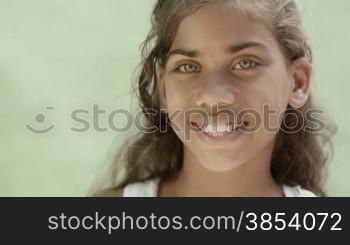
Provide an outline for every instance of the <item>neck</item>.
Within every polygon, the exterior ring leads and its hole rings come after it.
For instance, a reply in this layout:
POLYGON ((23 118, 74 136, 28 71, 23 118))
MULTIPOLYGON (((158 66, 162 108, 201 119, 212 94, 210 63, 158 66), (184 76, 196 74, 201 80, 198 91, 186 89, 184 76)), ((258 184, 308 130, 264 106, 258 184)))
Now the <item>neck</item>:
POLYGON ((183 168, 173 177, 163 181, 160 186, 159 192, 159 196, 190 196, 213 197, 231 197, 254 196, 282 196, 282 188, 276 183, 271 175, 271 160, 272 148, 270 147, 263 150, 253 158, 231 171, 222 173, 214 172, 206 170, 200 162, 205 160, 196 157, 187 150, 184 151, 184 157, 183 168))

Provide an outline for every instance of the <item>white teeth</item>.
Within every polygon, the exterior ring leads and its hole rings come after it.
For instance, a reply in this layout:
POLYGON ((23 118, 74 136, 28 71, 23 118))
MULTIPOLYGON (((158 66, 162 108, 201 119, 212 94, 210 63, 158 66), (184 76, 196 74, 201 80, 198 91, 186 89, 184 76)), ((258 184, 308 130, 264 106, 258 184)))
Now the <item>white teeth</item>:
POLYGON ((210 136, 215 137, 221 137, 236 130, 245 125, 242 123, 237 124, 231 123, 227 124, 229 125, 223 125, 225 124, 218 125, 208 124, 207 126, 203 125, 196 125, 195 127, 200 130, 203 131, 210 136))
POLYGON ((214 136, 222 136, 226 133, 229 133, 233 131, 237 128, 241 126, 242 125, 236 125, 236 128, 233 124, 225 125, 220 125, 217 127, 211 124, 208 125, 208 126, 203 129, 206 133, 211 134, 214 136))
POLYGON ((206 132, 207 134, 213 137, 221 137, 225 135, 225 133, 212 133, 206 132))
POLYGON ((231 127, 229 125, 228 127, 223 125, 219 125, 218 127, 213 126, 215 125, 209 124, 204 130, 205 132, 210 133, 222 133, 231 131, 231 127))

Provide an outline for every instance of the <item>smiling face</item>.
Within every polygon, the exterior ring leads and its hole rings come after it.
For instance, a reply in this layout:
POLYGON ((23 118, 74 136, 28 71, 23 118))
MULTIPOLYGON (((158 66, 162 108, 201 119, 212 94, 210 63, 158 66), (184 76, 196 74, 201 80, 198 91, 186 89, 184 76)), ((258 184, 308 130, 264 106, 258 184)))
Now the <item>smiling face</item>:
MULTIPOLYGON (((208 5, 188 16, 181 22, 172 44, 165 67, 160 70, 158 78, 159 84, 159 90, 169 115, 176 115, 171 120, 174 130, 183 143, 185 154, 201 164, 207 169, 218 172, 230 171, 255 158, 262 154, 266 156, 271 155, 273 149, 276 132, 268 132, 264 129, 264 125, 256 125, 256 115, 264 116, 263 106, 267 105, 278 112, 273 115, 282 114, 292 100, 296 91, 296 84, 292 78, 301 77, 296 75, 296 66, 288 64, 278 43, 271 32, 262 24, 254 21, 246 15, 240 15, 231 8, 224 4, 208 5), (220 117, 212 108, 234 112, 235 117, 220 117), (189 110, 201 111, 210 117, 205 120, 196 113, 189 117, 185 112, 189 110), (244 110, 255 111, 255 117, 247 114, 242 118, 236 113, 244 110), (244 130, 255 126, 260 127, 252 132, 244 130)), ((277 128, 281 122, 278 116, 270 116, 267 121, 262 117, 262 122, 269 123, 269 128, 277 128)), ((303 84, 302 95, 308 96, 308 89, 303 84)))

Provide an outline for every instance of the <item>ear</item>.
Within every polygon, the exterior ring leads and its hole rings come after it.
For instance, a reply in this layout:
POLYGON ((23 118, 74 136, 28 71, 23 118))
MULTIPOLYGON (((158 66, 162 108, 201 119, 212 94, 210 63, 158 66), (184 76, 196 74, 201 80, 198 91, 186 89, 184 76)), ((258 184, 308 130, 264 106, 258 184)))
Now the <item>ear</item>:
POLYGON ((294 61, 291 65, 291 79, 292 81, 289 101, 289 105, 294 108, 298 109, 305 105, 309 97, 311 88, 312 65, 306 58, 302 57, 294 61))
POLYGON ((166 96, 165 81, 164 74, 165 72, 163 68, 158 68, 157 71, 157 89, 159 93, 160 107, 161 110, 166 111, 167 111, 166 96))

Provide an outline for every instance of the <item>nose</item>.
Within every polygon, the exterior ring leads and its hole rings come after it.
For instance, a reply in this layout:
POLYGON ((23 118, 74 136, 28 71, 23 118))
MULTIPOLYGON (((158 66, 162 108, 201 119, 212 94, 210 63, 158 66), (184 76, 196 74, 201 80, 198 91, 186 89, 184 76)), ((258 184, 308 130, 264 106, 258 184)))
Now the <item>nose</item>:
POLYGON ((202 78, 200 82, 200 88, 197 95, 195 99, 196 106, 203 108, 212 108, 213 106, 222 107, 226 107, 231 105, 235 103, 237 95, 235 94, 233 82, 227 74, 221 73, 214 73, 202 78))

